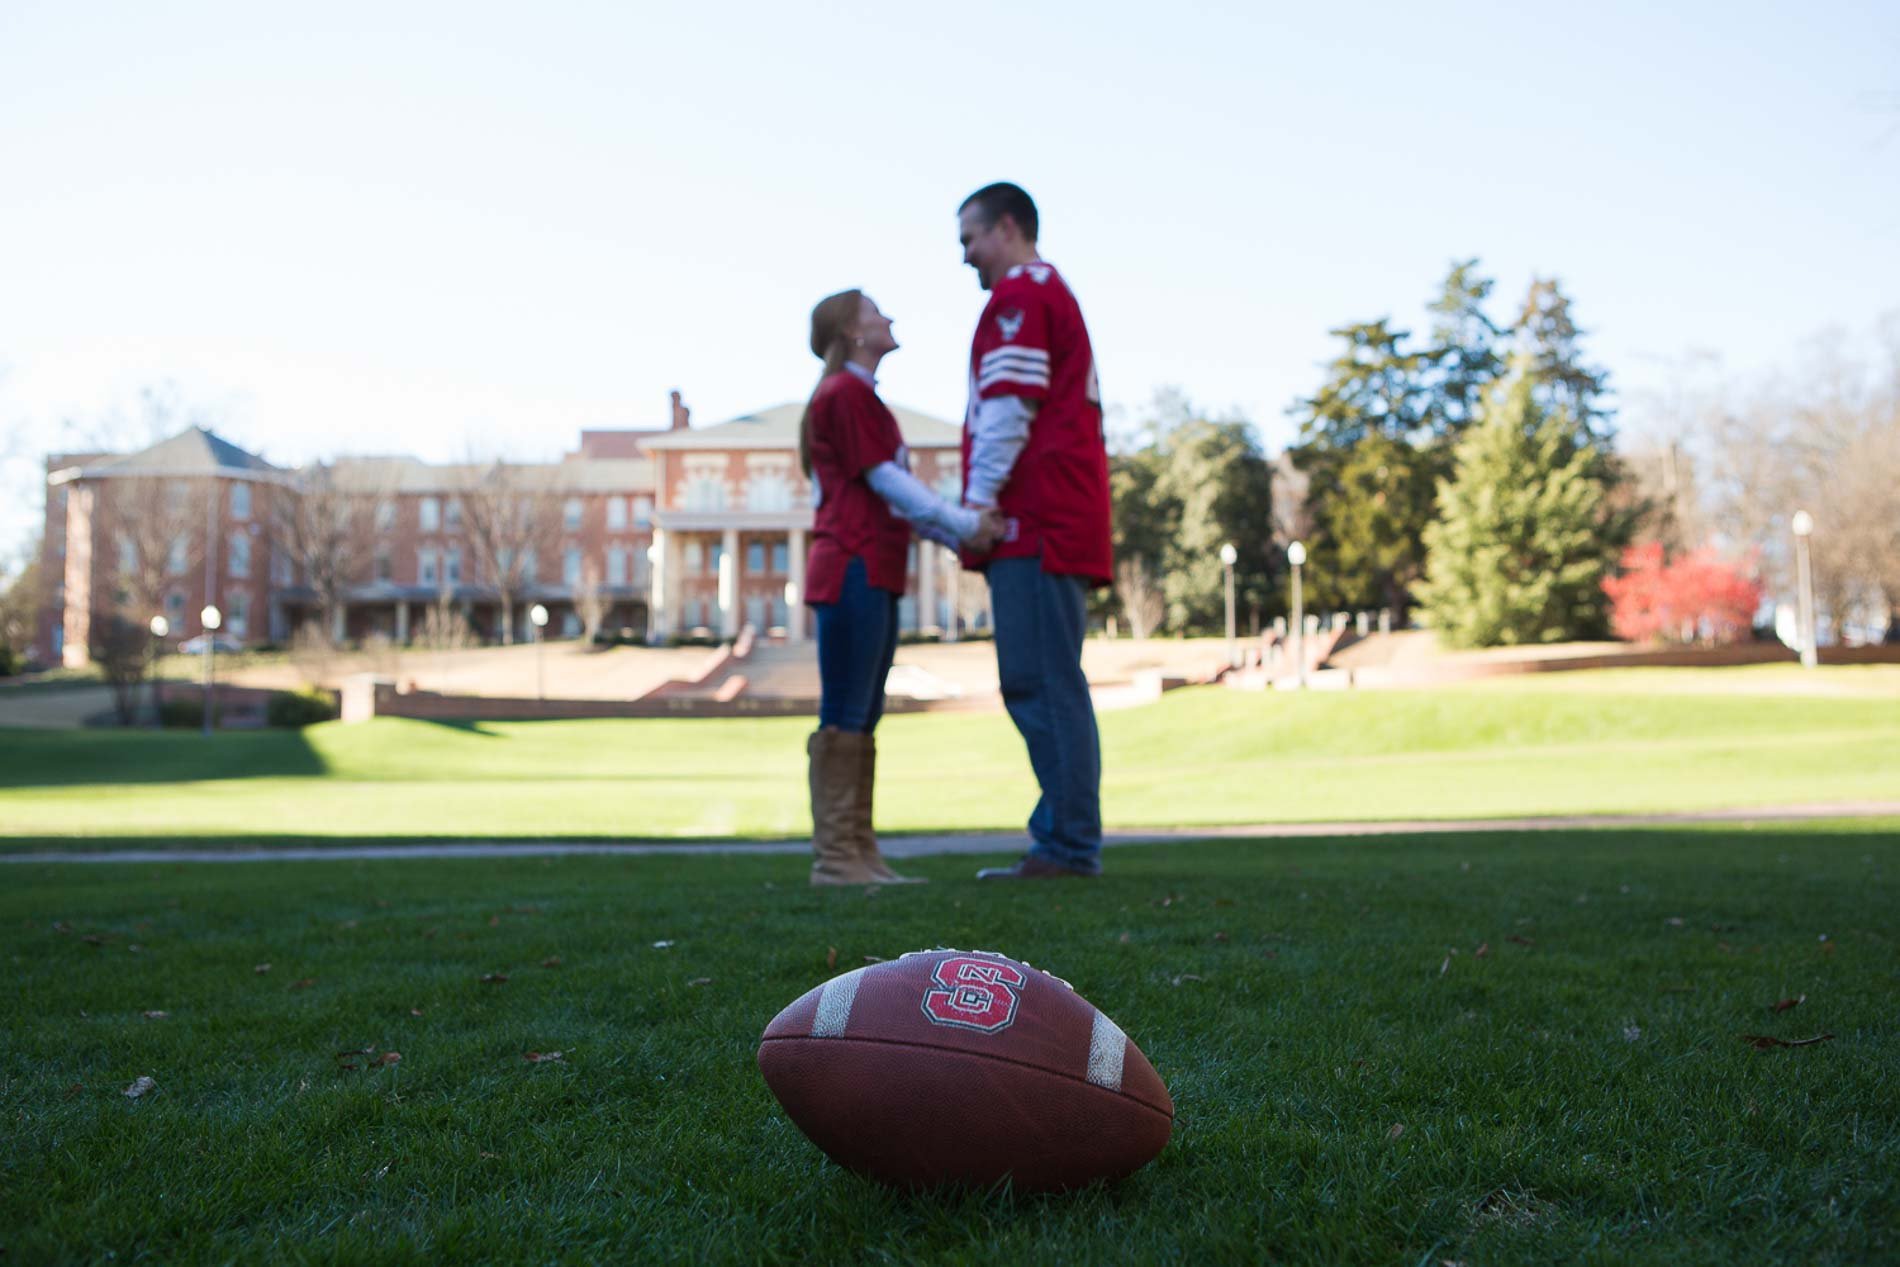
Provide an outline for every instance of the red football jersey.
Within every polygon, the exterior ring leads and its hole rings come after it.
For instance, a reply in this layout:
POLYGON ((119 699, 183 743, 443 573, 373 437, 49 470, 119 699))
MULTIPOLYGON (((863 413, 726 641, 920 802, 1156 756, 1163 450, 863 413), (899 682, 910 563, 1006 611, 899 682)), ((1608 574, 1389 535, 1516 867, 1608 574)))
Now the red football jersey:
POLYGON ((811 401, 811 473, 817 505, 807 567, 805 602, 830 603, 839 599, 846 570, 853 557, 864 559, 870 585, 902 595, 905 589, 910 526, 895 516, 863 477, 872 468, 888 460, 907 465, 903 439, 896 420, 868 383, 847 370, 824 378, 811 401))
POLYGON ((1011 394, 1040 402, 1027 442, 999 496, 999 507, 1011 524, 1011 534, 987 556, 964 555, 966 566, 980 567, 990 559, 1041 556, 1045 572, 1083 576, 1095 585, 1111 584, 1113 572, 1108 469, 1099 389, 1090 339, 1077 300, 1053 266, 1039 261, 1013 267, 992 291, 974 336, 970 365, 970 401, 963 441, 964 487, 968 488, 973 425, 979 400, 1011 394))

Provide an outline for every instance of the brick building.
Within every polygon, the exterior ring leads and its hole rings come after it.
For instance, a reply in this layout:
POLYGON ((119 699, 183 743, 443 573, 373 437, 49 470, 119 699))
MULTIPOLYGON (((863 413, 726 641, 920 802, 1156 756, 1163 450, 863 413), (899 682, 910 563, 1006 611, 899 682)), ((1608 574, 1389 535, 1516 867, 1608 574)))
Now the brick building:
MULTIPOLYGON (((797 461, 798 402, 697 429, 676 392, 668 429, 582 431, 578 448, 555 463, 487 466, 430 464, 409 457, 347 457, 301 470, 279 468, 197 427, 134 455, 59 454, 48 457, 43 565, 47 591, 36 649, 43 663, 85 664, 105 619, 115 612, 140 625, 163 613, 175 639, 201 634, 200 609, 211 602, 224 612, 223 633, 241 644, 283 643, 306 622, 326 620, 339 641, 383 635, 405 645, 418 639, 432 612, 455 611, 483 641, 524 640, 533 604, 549 610, 548 636, 580 636, 591 597, 602 630, 657 641, 680 635, 734 636, 749 624, 758 636, 804 640, 812 627, 802 600, 804 560, 812 517, 810 489, 797 461)), ((912 551, 911 590, 899 603, 903 629, 955 636, 959 569, 953 552, 919 541, 912 551)), ((896 409, 917 477, 952 498, 960 486, 958 427, 911 411, 896 409)))

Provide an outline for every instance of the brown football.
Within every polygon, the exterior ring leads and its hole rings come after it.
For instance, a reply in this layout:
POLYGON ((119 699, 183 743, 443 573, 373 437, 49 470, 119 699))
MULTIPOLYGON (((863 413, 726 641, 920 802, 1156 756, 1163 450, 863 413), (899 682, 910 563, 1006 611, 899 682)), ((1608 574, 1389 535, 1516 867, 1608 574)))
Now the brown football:
POLYGON ((834 977, 790 1004, 767 1025, 757 1057, 766 1082, 795 1124, 839 1165, 895 1186, 990 1185, 1007 1177, 1018 1191, 1059 1190, 1128 1175, 1156 1157, 1170 1137, 1174 1109, 1168 1091, 1140 1049, 1107 1017, 1058 978, 1000 954, 939 949, 909 954, 834 977))

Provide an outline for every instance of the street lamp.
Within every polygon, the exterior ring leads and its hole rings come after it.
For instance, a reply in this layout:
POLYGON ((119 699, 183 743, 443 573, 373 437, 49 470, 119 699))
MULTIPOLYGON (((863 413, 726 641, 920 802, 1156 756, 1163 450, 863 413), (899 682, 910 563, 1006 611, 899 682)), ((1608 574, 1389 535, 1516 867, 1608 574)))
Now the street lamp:
POLYGON ((1814 525, 1812 516, 1806 510, 1799 510, 1792 517, 1791 526, 1796 542, 1798 620, 1801 664, 1812 669, 1818 662, 1816 619, 1809 547, 1809 541, 1814 525))
POLYGON ((208 604, 201 609, 201 622, 205 632, 204 702, 202 724, 202 732, 206 737, 212 733, 214 708, 215 665, 215 650, 216 632, 221 625, 221 613, 215 605, 208 604))
POLYGON ((169 622, 163 614, 153 616, 149 623, 149 629, 153 638, 152 659, 152 696, 155 724, 162 726, 162 705, 158 670, 159 658, 162 653, 162 641, 169 633, 169 622))
POLYGON ((1287 548, 1287 558, 1291 567, 1292 589, 1292 612, 1295 635, 1295 654, 1299 686, 1303 689, 1307 686, 1304 648, 1304 628, 1303 595, 1301 569, 1306 561, 1307 553, 1302 542, 1295 540, 1287 548))
POLYGON ((1235 626, 1235 600, 1233 568, 1238 556, 1236 547, 1230 542, 1222 544, 1219 553, 1224 572, 1225 608, 1225 630, 1229 667, 1238 667, 1235 626))
POLYGON ((533 637, 536 647, 537 687, 537 698, 545 701, 544 662, 541 648, 543 640, 542 632, 548 622, 549 614, 544 604, 536 603, 531 608, 529 616, 533 631, 533 637))

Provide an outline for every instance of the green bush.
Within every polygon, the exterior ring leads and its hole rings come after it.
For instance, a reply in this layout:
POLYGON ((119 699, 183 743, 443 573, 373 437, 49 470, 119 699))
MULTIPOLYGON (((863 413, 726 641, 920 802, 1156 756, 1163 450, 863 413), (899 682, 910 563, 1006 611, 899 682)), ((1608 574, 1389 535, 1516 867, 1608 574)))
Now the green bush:
POLYGON ((273 692, 267 703, 266 716, 268 724, 273 727, 298 728, 333 719, 337 714, 333 700, 327 692, 315 689, 273 692))
POLYGON ((0 644, 0 677, 11 676, 18 673, 20 669, 19 660, 12 648, 5 644, 0 644))
MULTIPOLYGON (((195 696, 177 696, 163 700, 160 710, 160 725, 169 728, 185 728, 194 729, 203 727, 204 713, 202 699, 195 696)), ((214 712, 213 726, 222 725, 226 714, 226 705, 221 703, 214 712)))

